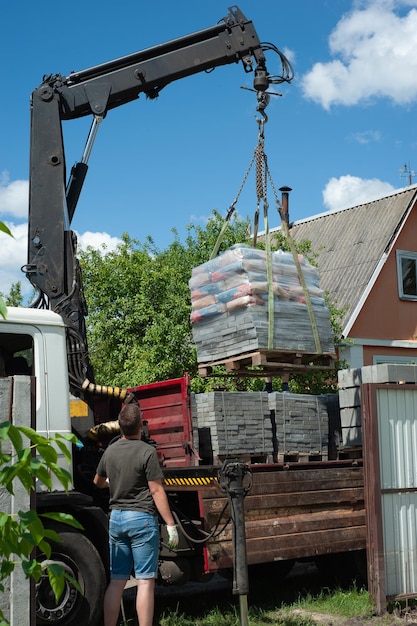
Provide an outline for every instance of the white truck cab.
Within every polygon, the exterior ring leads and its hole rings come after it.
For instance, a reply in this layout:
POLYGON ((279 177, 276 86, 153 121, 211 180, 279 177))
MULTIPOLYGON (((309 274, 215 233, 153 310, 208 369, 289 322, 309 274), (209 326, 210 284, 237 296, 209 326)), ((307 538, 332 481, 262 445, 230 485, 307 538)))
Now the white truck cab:
MULTIPOLYGON (((8 307, 6 319, 0 318, 0 377, 25 374, 34 376, 36 380, 36 431, 46 437, 51 437, 58 433, 62 434, 71 432, 65 329, 62 318, 57 314, 48 310, 8 307), (25 372, 19 367, 25 359, 28 368, 25 372), (16 370, 12 369, 16 363, 16 370)), ((73 470, 64 460, 62 466, 71 471, 73 470)), ((62 486, 58 484, 53 488, 62 490, 62 486)))

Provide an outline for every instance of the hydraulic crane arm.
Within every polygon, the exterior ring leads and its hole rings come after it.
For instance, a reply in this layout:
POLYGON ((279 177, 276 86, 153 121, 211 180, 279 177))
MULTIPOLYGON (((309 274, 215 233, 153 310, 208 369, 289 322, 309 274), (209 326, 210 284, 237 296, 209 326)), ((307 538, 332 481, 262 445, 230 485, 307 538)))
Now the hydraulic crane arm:
POLYGON ((109 110, 134 100, 142 93, 153 99, 170 82, 219 66, 241 61, 246 72, 254 70, 254 87, 258 92, 265 91, 273 80, 268 77, 262 45, 251 21, 247 20, 238 7, 231 7, 228 15, 215 26, 82 71, 74 72, 65 77, 58 74, 45 77, 42 83, 32 94, 31 109, 29 216, 28 261, 23 270, 40 295, 35 305, 52 309, 61 315, 68 329, 70 378, 73 388, 79 388, 86 376, 90 376, 85 327, 86 309, 82 291, 82 284, 76 253, 76 238, 70 226, 87 169, 86 163, 78 163, 72 170, 69 185, 66 184, 66 169, 62 130, 62 121, 89 115, 101 120, 109 110))

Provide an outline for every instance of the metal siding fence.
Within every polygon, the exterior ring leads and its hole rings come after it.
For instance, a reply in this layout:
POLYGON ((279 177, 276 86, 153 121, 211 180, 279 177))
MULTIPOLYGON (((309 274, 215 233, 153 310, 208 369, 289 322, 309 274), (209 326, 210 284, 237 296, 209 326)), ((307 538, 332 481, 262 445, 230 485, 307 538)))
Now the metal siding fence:
POLYGON ((417 594, 417 494, 415 490, 417 486, 417 390, 408 390, 404 388, 377 389, 377 405, 378 409, 380 460, 380 471, 382 498, 382 517, 385 559, 385 591, 387 596, 417 594))

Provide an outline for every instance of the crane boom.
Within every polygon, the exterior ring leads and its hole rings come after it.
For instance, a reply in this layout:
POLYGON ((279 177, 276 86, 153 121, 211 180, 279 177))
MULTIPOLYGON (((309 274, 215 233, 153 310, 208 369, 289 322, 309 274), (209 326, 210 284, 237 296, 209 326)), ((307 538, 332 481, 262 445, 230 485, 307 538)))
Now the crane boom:
POLYGON ((105 117, 108 111, 136 99, 143 93, 154 99, 166 85, 179 79, 226 64, 242 62, 245 72, 254 71, 254 89, 266 90, 269 84, 263 49, 252 22, 246 19, 238 7, 230 7, 228 15, 213 27, 80 71, 72 72, 66 77, 59 74, 45 76, 40 86, 32 92, 31 102, 30 173, 29 196, 29 225, 27 265, 22 268, 40 296, 34 306, 52 309, 61 315, 67 328, 70 381, 74 389, 80 388, 85 376, 92 377, 88 354, 85 324, 86 310, 80 270, 76 254, 76 237, 70 226, 87 169, 86 163, 78 163, 72 170, 69 185, 66 184, 66 168, 62 126, 62 121, 91 115, 98 119, 105 117))

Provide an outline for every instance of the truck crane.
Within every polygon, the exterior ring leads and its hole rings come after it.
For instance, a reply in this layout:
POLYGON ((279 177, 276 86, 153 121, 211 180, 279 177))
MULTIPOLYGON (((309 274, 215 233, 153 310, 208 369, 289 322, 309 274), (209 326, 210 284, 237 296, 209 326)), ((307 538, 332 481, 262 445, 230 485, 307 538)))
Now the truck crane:
POLYGON ((254 72, 253 86, 258 96, 259 107, 264 107, 266 90, 273 83, 292 80, 292 70, 288 60, 271 44, 262 44, 251 21, 247 20, 238 7, 229 7, 229 14, 215 26, 82 71, 71 72, 67 77, 57 74, 45 76, 41 85, 33 92, 31 101, 30 179, 29 202, 29 227, 27 264, 22 268, 39 295, 34 306, 54 310, 64 319, 67 332, 68 367, 71 391, 77 395, 88 388, 93 375, 88 352, 85 323, 87 311, 79 266, 76 254, 76 235, 71 229, 71 224, 88 167, 88 160, 99 124, 110 110, 137 99, 142 92, 149 98, 156 98, 164 87, 174 81, 227 64, 241 62, 245 72, 254 72), (68 183, 66 183, 66 168, 61 121, 75 119, 84 116, 94 116, 81 161, 73 166, 68 183), (264 51, 274 49, 281 58, 283 74, 277 78, 267 73, 264 51))
MULTIPOLYGON (((77 239, 71 225, 88 168, 88 161, 99 124, 112 109, 133 101, 143 94, 152 100, 171 82, 224 65, 241 62, 245 72, 253 72, 253 88, 257 95, 259 112, 264 110, 270 85, 292 80, 292 68, 285 56, 271 43, 261 43, 254 26, 235 5, 227 15, 214 26, 179 38, 69 75, 48 74, 31 95, 30 171, 27 262, 22 269, 38 294, 31 309, 9 307, 6 320, 0 320, 0 377, 14 376, 5 366, 12 356, 29 355, 32 395, 36 395, 36 429, 47 436, 72 431, 75 420, 70 420, 69 394, 88 402, 104 390, 111 399, 126 400, 126 390, 103 388, 95 384, 87 346, 86 325, 87 310, 77 252, 77 239), (81 160, 72 167, 68 181, 62 127, 64 121, 77 119, 84 116, 92 116, 92 123, 81 160), (275 51, 280 58, 282 73, 276 76, 269 74, 266 67, 265 51, 275 51)), ((58 483, 51 492, 37 485, 36 506, 38 512, 60 511, 72 514, 84 526, 83 534, 57 526, 62 542, 52 545, 52 555, 81 586, 82 595, 69 583, 56 603, 45 575, 36 585, 36 624, 51 624, 58 626, 96 626, 101 620, 102 602, 108 571, 108 520, 106 508, 95 499, 89 471, 97 465, 97 447, 92 453, 87 443, 81 451, 74 446, 72 450, 72 470, 88 465, 86 476, 74 480, 75 489, 66 494, 58 483)), ((209 570, 207 556, 201 539, 192 546, 184 533, 179 555, 185 568, 172 565, 177 555, 162 547, 160 557, 161 578, 172 581, 176 571, 180 579, 187 569, 197 576, 209 570)), ((178 445, 184 455, 180 465, 191 465, 189 451, 192 437, 191 415, 189 410, 185 381, 162 382, 162 393, 170 393, 172 385, 180 386, 181 406, 185 409, 179 418, 184 441, 178 445)), ((202 514, 202 502, 198 488, 192 487, 192 493, 183 492, 180 497, 189 517, 183 520, 192 536, 196 525, 189 522, 202 514)), ((133 396, 140 402, 152 397, 154 390, 152 384, 133 396)), ((175 471, 175 458, 164 463, 175 471)), ((171 456, 173 445, 171 440, 166 447, 171 456)), ((178 492, 175 476, 170 480, 178 492)))

